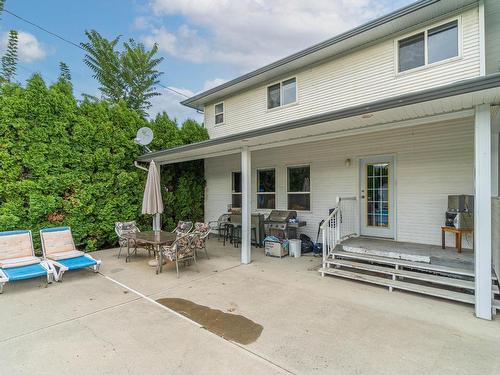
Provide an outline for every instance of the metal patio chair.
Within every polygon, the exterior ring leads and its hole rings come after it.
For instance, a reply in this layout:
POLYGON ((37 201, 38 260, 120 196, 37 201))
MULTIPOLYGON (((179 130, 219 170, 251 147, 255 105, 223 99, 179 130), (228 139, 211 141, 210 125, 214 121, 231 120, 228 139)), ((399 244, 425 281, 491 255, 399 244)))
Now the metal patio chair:
POLYGON ((163 256, 171 261, 175 261, 176 267, 177 278, 179 278, 179 262, 184 263, 194 261, 197 273, 199 271, 196 260, 196 253, 195 249, 191 246, 191 242, 192 236, 188 233, 178 235, 175 241, 169 246, 162 246, 163 256))
POLYGON ((194 230, 191 234, 191 246, 195 251, 202 250, 204 251, 207 259, 209 258, 206 246, 206 240, 210 233, 210 225, 202 222, 196 222, 194 226, 194 230))
POLYGON ((225 238, 227 234, 228 229, 228 225, 230 221, 230 214, 223 214, 215 221, 210 221, 208 224, 211 230, 217 230, 217 238, 219 242, 222 234, 223 238, 225 238))
POLYGON ((182 235, 190 233, 190 232, 193 228, 193 222, 191 221, 179 221, 176 227, 172 232, 172 233, 176 233, 178 235, 182 236, 182 235))
MULTIPOLYGON (((125 235, 128 234, 140 232, 140 230, 137 226, 135 221, 129 221, 125 222, 115 222, 115 232, 118 236, 120 248, 119 249, 118 257, 119 259, 123 248, 129 246, 129 241, 125 235)), ((134 252, 137 253, 137 248, 143 248, 147 250, 150 257, 152 249, 150 245, 141 243, 136 241, 133 241, 134 248, 134 252)))

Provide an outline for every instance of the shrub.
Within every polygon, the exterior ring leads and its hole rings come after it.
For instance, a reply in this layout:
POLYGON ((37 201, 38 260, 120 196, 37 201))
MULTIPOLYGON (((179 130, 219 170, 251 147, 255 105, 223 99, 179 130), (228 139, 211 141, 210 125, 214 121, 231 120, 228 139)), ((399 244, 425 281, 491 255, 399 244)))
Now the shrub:
MULTIPOLYGON (((71 227, 77 243, 84 243, 88 250, 114 245, 117 241, 114 231, 115 221, 135 220, 145 227, 150 227, 150 220, 140 214, 146 173, 136 168, 132 162, 144 151, 132 141, 137 130, 143 126, 151 126, 156 136, 152 147, 157 149, 178 146, 188 142, 194 137, 199 140, 208 138, 207 131, 193 121, 186 122, 181 128, 165 114, 158 115, 151 123, 122 103, 112 105, 106 102, 85 100, 79 105, 72 94, 71 83, 62 80, 48 88, 39 75, 34 75, 24 88, 18 85, 7 84, 0 87, 0 230, 32 229, 36 247, 39 228, 66 225, 71 227)), ((203 194, 204 186, 202 161, 162 167, 162 181, 173 189, 163 197, 166 207, 164 221, 170 229, 179 218, 201 219, 203 215, 203 194)))

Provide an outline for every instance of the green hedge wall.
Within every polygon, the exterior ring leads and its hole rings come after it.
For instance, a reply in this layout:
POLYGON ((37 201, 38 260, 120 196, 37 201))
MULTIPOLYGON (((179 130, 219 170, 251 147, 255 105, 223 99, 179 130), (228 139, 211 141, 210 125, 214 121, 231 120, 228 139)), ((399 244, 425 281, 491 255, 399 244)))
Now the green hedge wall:
MULTIPOLYGON (((151 219, 140 214, 146 172, 134 167, 133 162, 143 150, 132 141, 138 128, 149 125, 156 135, 151 148, 160 149, 208 139, 207 131, 194 121, 187 121, 180 127, 164 113, 149 121, 120 103, 113 105, 103 101, 98 102, 86 100, 78 104, 73 95, 70 83, 62 80, 48 88, 39 74, 27 81, 26 87, 15 85, 0 85, 0 230, 29 229, 33 231, 35 246, 39 247, 38 234, 39 228, 66 225, 71 227, 77 243, 84 243, 88 251, 117 244, 113 226, 116 221, 136 220, 145 228, 151 225, 151 219)), ((166 207, 164 221, 169 230, 180 219, 202 220, 203 216, 203 196, 204 186, 202 162, 190 162, 162 168, 162 180, 171 192, 163 194, 166 207)))

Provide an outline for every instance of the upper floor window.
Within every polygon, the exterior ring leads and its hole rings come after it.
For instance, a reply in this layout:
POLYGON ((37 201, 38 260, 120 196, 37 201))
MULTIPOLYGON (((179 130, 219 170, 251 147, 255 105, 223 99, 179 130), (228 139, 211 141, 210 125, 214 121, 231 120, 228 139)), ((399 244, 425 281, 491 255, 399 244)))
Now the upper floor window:
POLYGON ((287 206, 288 210, 295 210, 310 211, 310 166, 296 166, 287 168, 287 206))
POLYGON ((224 103, 222 102, 215 105, 215 125, 224 123, 224 103))
POLYGON ((419 67, 459 56, 458 19, 451 22, 429 29, 398 41, 398 71, 402 72, 419 67))
POLYGON ((297 97, 297 93, 296 78, 291 78, 275 84, 271 85, 267 87, 267 108, 270 109, 291 104, 296 102, 297 97))
POLYGON ((276 209, 276 188, 275 169, 262 169, 257 171, 257 209, 276 209))

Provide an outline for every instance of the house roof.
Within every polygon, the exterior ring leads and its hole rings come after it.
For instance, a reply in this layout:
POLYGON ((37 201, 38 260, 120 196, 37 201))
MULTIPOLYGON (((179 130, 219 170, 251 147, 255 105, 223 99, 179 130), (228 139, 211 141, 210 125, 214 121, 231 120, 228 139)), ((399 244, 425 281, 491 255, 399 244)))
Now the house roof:
POLYGON ((380 118, 388 119, 387 115, 379 118, 376 114, 391 111, 391 121, 397 122, 409 117, 399 116, 396 109, 410 109, 406 112, 424 117, 429 114, 448 113, 474 108, 475 105, 486 103, 500 104, 500 73, 497 73, 461 81, 451 84, 350 107, 256 129, 173 148, 145 154, 136 159, 143 162, 154 160, 163 163, 170 163, 216 156, 221 153, 237 153, 245 145, 255 148, 276 147, 277 142, 293 138, 303 138, 305 143, 307 137, 339 131, 345 131, 350 126, 353 130, 354 124, 353 119, 356 119, 358 128, 377 125, 386 121, 380 118), (362 118, 367 114, 375 114, 373 118, 362 118), (345 128, 340 127, 342 120, 346 123, 345 128), (425 111, 421 108, 426 105, 425 111))
POLYGON ((449 14, 477 3, 478 0, 421 0, 416 2, 329 39, 236 78, 214 88, 207 90, 181 102, 184 105, 201 110, 205 104, 216 101, 240 91, 259 85, 326 59, 334 58, 345 53, 386 38, 390 36, 429 21, 449 14))

